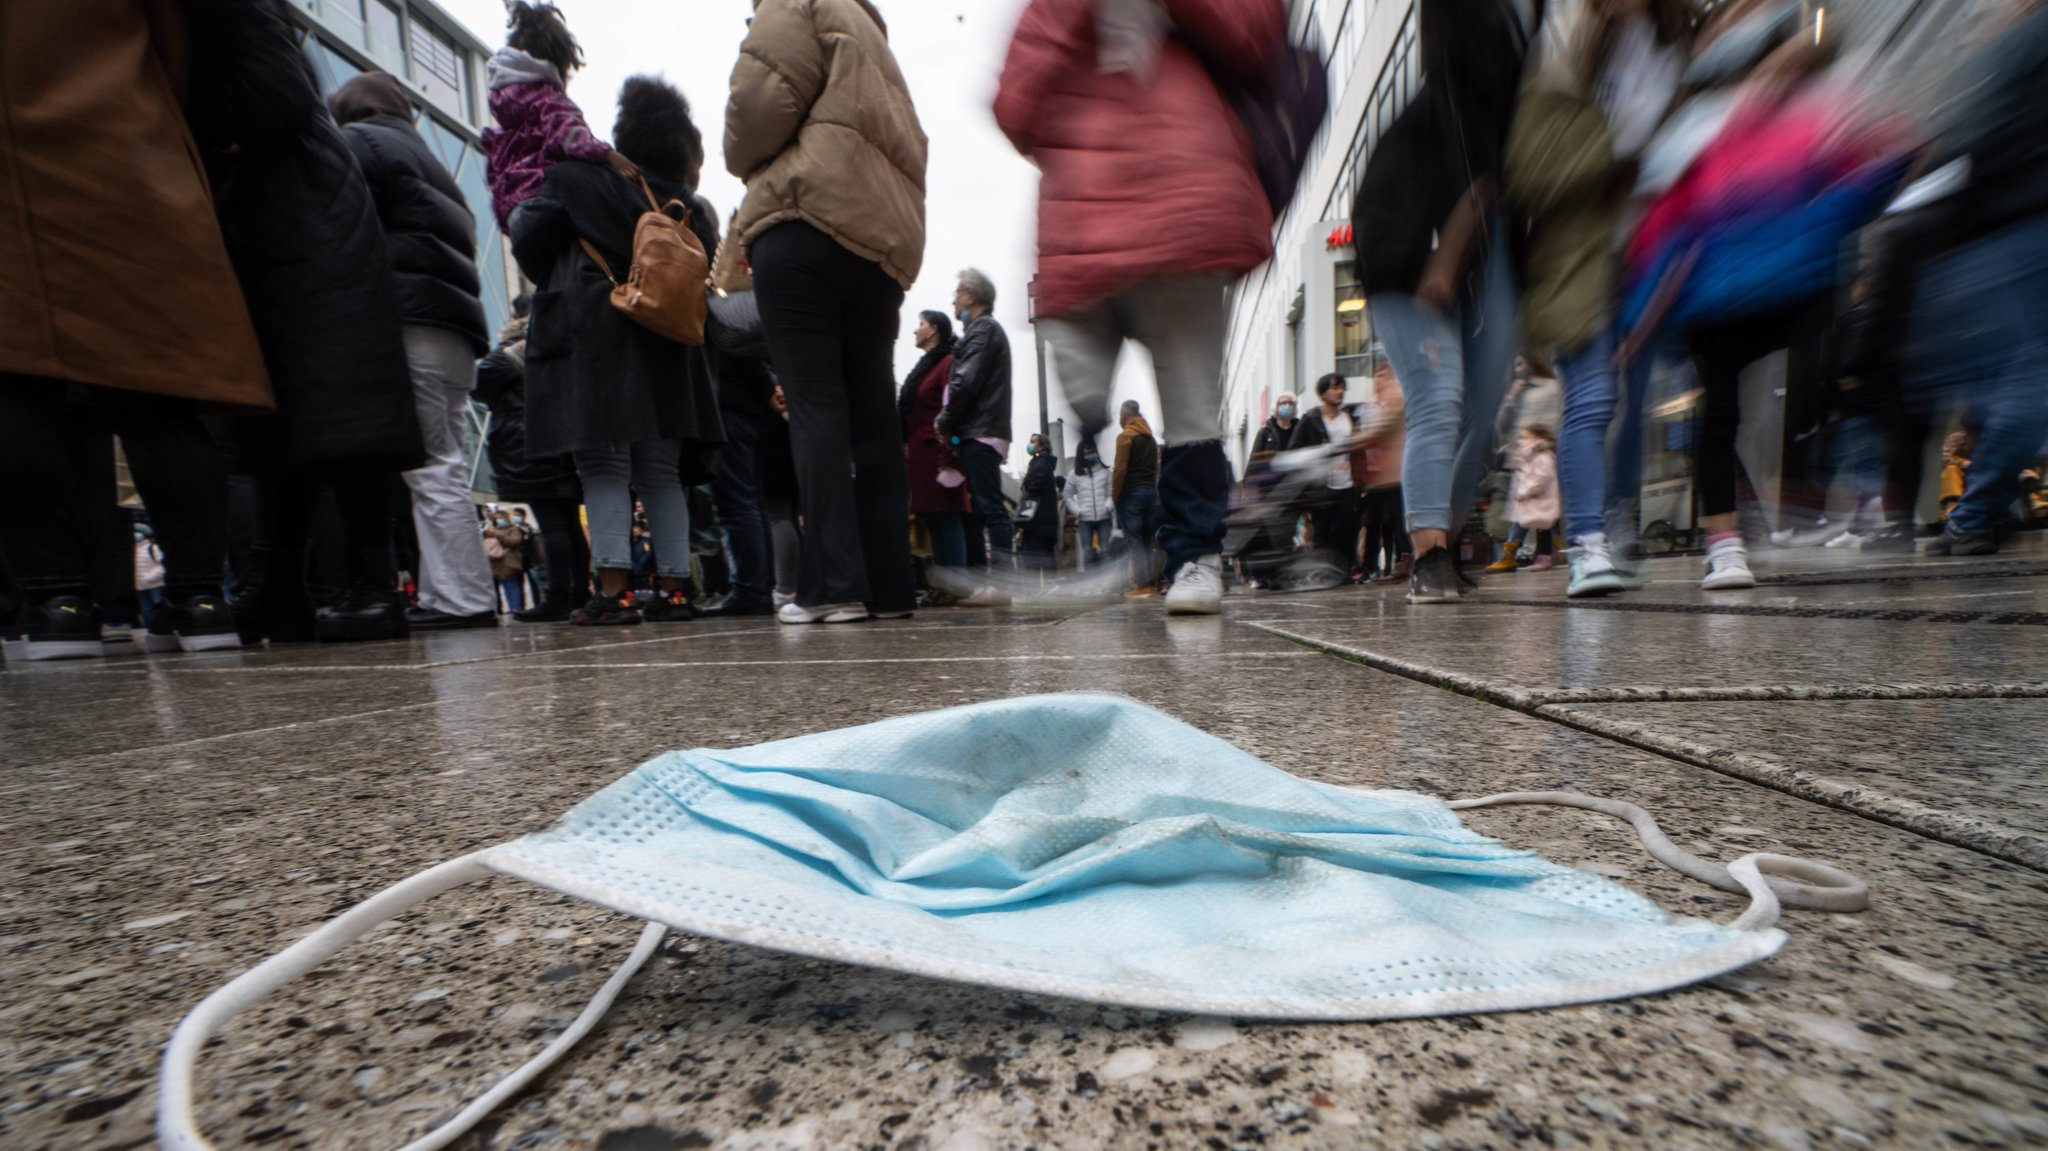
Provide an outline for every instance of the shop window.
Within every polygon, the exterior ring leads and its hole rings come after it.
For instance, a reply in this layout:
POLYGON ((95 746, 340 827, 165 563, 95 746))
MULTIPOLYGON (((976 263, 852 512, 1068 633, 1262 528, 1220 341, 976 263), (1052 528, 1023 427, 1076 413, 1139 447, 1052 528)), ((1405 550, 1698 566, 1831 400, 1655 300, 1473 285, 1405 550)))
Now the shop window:
POLYGON ((1334 371, 1348 378, 1362 378, 1370 376, 1372 368, 1370 353, 1372 338, 1364 291, 1356 281, 1354 262, 1340 259, 1333 267, 1335 312, 1333 328, 1334 336, 1334 371))

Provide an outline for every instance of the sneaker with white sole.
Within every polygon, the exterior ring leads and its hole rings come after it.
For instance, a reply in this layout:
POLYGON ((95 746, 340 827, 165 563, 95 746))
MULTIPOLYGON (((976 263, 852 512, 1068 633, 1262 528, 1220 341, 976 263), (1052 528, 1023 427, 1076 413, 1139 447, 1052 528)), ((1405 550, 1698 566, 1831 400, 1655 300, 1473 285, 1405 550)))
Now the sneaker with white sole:
POLYGON ((102 626, 99 611, 88 598, 61 594, 35 603, 24 603, 17 613, 15 637, 5 645, 8 660, 35 661, 101 657, 106 650, 101 635, 102 626))
POLYGON ((782 608, 795 602, 796 597, 794 592, 787 593, 774 590, 771 594, 773 608, 777 613, 782 608))
POLYGON ((197 595, 182 601, 160 605, 143 636, 145 650, 152 653, 178 652, 199 652, 240 649, 243 645, 226 598, 213 595, 197 595))
POLYGON ((1608 595, 1625 590, 1625 585, 1609 552, 1604 533, 1594 532, 1575 540, 1568 556, 1570 575, 1566 591, 1567 598, 1579 598, 1608 595))
POLYGON ((1220 556, 1212 555, 1198 558, 1182 565, 1164 598, 1167 615, 1215 615, 1222 611, 1223 587, 1220 556))
POLYGON ((870 616, 866 604, 858 603, 831 604, 808 607, 793 602, 782 607, 777 613, 777 622, 787 625, 798 625, 818 623, 842 623, 864 621, 870 616))
POLYGON ((1847 530, 1825 542, 1823 547, 1827 549, 1861 549, 1864 544, 1875 537, 1875 532, 1860 532, 1852 529, 1847 530))
POLYGON ((1746 548, 1741 539, 1728 539, 1710 546, 1707 557, 1708 573, 1699 584, 1702 590, 1740 590, 1756 587, 1756 579, 1748 564, 1746 548))

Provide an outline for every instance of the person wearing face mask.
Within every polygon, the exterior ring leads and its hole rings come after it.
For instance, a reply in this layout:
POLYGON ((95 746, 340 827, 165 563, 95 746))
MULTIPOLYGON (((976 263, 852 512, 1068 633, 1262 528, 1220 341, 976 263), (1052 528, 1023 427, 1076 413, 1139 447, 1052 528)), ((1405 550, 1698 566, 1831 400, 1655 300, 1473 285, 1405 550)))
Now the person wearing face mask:
POLYGON ((1261 428, 1254 440, 1251 454, 1253 462, 1264 463, 1273 454, 1287 449, 1297 423, 1297 398, 1290 394, 1283 394, 1276 400, 1272 414, 1261 428))
POLYGON ((1063 480, 1056 475, 1057 460, 1045 435, 1033 433, 1025 451, 1029 462, 1021 487, 1022 499, 1019 506, 1022 563, 1028 570, 1049 571, 1055 569, 1059 527, 1060 490, 1063 480))
POLYGON ((1102 462, 1096 444, 1091 440, 1082 440, 1076 455, 1074 469, 1065 487, 1065 507, 1075 522, 1077 542, 1086 566, 1092 567, 1099 563, 1109 548, 1112 536, 1114 507, 1112 494, 1113 474, 1102 462))
POLYGON ((1002 496, 1001 471, 1011 440, 1012 359, 1006 332, 992 315, 997 289, 986 275, 972 268, 960 272, 954 298, 955 312, 962 324, 942 408, 932 425, 941 442, 958 448, 979 528, 986 533, 989 570, 999 570, 1010 566, 1013 526, 1002 496))

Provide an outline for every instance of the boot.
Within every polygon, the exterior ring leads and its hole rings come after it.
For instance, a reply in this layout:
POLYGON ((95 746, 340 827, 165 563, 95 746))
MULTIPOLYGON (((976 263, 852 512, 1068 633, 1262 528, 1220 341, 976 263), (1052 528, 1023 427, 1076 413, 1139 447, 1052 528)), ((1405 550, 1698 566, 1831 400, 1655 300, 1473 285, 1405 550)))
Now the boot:
POLYGON ((1488 565, 1485 571, 1489 573, 1505 573, 1514 572, 1517 567, 1517 554, 1520 548, 1520 542, 1511 540, 1504 544, 1500 558, 1488 565))

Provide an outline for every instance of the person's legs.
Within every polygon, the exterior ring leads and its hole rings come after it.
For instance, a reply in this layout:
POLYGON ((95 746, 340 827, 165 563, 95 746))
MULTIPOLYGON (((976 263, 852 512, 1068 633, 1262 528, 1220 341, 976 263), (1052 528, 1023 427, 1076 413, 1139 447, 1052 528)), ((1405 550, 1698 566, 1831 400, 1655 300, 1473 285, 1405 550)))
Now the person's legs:
POLYGON ((572 500, 557 498, 529 499, 537 522, 546 578, 541 594, 541 604, 551 607, 574 608, 586 598, 589 566, 589 553, 576 512, 577 504, 572 500))
POLYGON ((976 440, 967 440, 959 446, 975 516, 986 539, 987 566, 992 570, 1006 570, 1012 566, 1014 525, 1004 501, 1001 480, 1002 456, 991 447, 976 440))
POLYGON ((808 607, 863 603, 870 597, 853 477, 855 473, 849 398, 845 376, 845 308, 837 254, 843 250, 832 240, 805 223, 783 223, 755 240, 751 253, 763 325, 789 409, 801 515, 810 546, 804 549, 797 591, 797 604, 808 607))
POLYGON ((1419 552, 1447 544, 1452 525, 1453 463, 1457 455, 1459 429, 1465 414, 1463 347, 1455 315, 1445 316, 1407 294, 1381 291, 1370 298, 1369 309, 1376 334, 1381 338, 1402 390, 1406 418, 1402 472, 1406 525, 1419 552))
POLYGON ((726 409, 723 413, 728 442, 719 450, 714 480, 715 500, 720 523, 724 527, 732 557, 735 602, 751 604, 768 602, 773 582, 773 562, 766 520, 762 512, 756 445, 759 432, 752 413, 726 409))
POLYGON ((1471 513, 1478 489, 1494 453, 1494 424, 1505 393, 1516 341, 1517 294, 1504 230, 1495 228, 1491 254, 1480 276, 1476 300, 1466 300, 1460 307, 1459 326, 1463 376, 1462 423, 1453 467, 1448 529, 1454 537, 1471 513))
POLYGON ((898 335, 903 290, 880 266, 838 248, 838 288, 844 315, 841 371, 847 407, 847 430, 852 447, 854 508, 867 594, 861 599, 877 614, 906 613, 916 606, 916 576, 908 545, 908 475, 893 376, 893 346, 898 335))
MULTIPOLYGON (((1129 335, 1147 348, 1153 358, 1161 406, 1162 432, 1167 446, 1161 454, 1159 493, 1161 521, 1159 544, 1165 556, 1165 575, 1171 580, 1184 562, 1222 554, 1232 470, 1221 446, 1220 416, 1225 329, 1224 276, 1209 275, 1142 284, 1120 298, 1115 309, 1126 318, 1129 335)), ((1350 519, 1355 537, 1356 517, 1350 519)))
POLYGON ((60 381, 0 373, 0 553, 4 553, 27 606, 57 595, 92 597, 87 546, 74 515, 79 498, 78 470, 71 453, 73 426, 88 418, 70 386, 60 381))
POLYGON ((1951 510, 1944 540, 1960 537, 1991 537, 2019 494, 2018 472, 2037 457, 2048 434, 2048 332, 2044 332, 2042 317, 2048 310, 2048 217, 2038 216, 1965 247, 1927 267, 1921 294, 1932 301, 1951 296, 1975 326, 1962 337, 1973 345, 1956 353, 1972 371, 1965 382, 1966 409, 1977 423, 1963 495, 1951 510))
POLYGON ((484 554, 464 464, 464 422, 475 373, 474 355, 465 338, 448 328, 407 324, 402 331, 414 385, 415 402, 429 461, 404 475, 412 494, 413 521, 420 545, 419 602, 422 608, 458 617, 495 611, 496 600, 488 560, 484 554))
POLYGON ((599 574, 601 595, 615 596, 624 589, 633 567, 632 537, 633 507, 631 488, 632 457, 629 448, 613 448, 575 452, 576 468, 583 487, 593 561, 599 574))
POLYGON ((227 475, 218 451, 192 405, 183 401, 128 393, 102 396, 140 495, 148 509, 166 559, 165 597, 175 605, 195 596, 221 597, 227 546, 227 475))
POLYGON ((654 547, 659 585, 663 591, 679 590, 691 579, 691 519, 687 493, 681 484, 679 443, 669 440, 647 440, 633 444, 630 449, 632 490, 644 507, 654 547))
POLYGON ((509 612, 524 611, 524 572, 510 575, 497 580, 497 584, 502 596, 504 609, 509 612))
POLYGON ((1569 542, 1604 531, 1607 472, 1607 436, 1614 417, 1618 393, 1611 334, 1603 330, 1581 347, 1557 358, 1564 398, 1562 425, 1558 435, 1557 466, 1564 511, 1564 537, 1569 542))
POLYGON ((1108 405, 1112 392, 1115 369, 1126 334, 1106 303, 1065 316, 1040 319, 1040 326, 1052 354, 1061 385, 1081 427, 1081 438, 1090 438, 1113 425, 1108 405))
POLYGON ((962 514, 955 512, 939 513, 919 513, 931 538, 934 567, 944 569, 963 569, 966 565, 966 535, 962 514))
POLYGON ((764 510, 770 527, 774 564, 774 596, 786 602, 793 602, 796 596, 802 567, 803 538, 797 520, 794 501, 788 497, 769 496, 764 498, 764 510))

